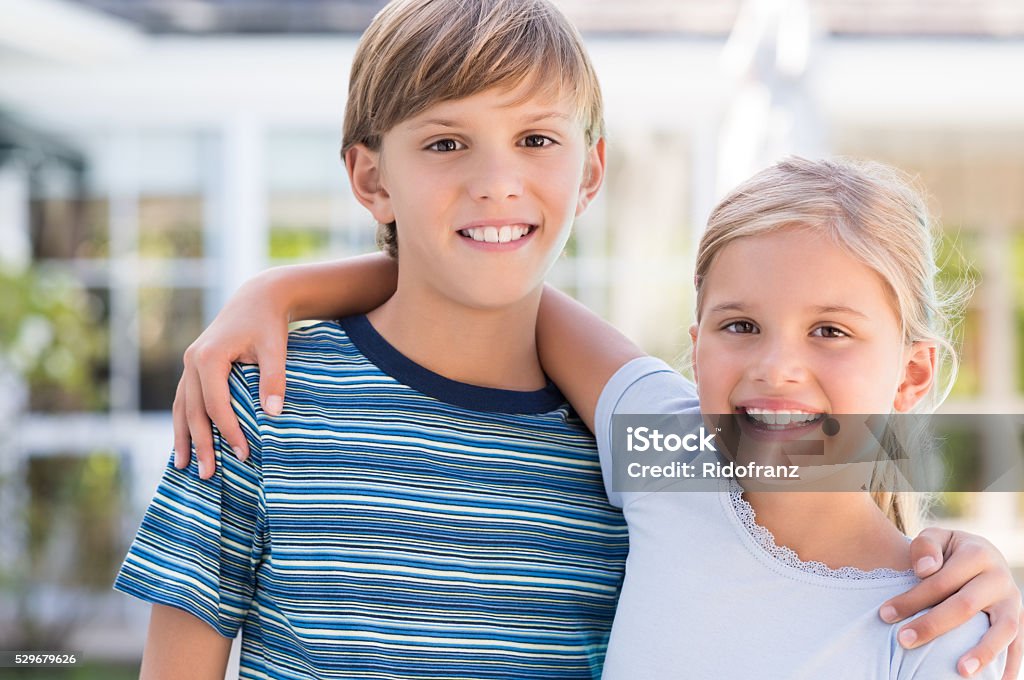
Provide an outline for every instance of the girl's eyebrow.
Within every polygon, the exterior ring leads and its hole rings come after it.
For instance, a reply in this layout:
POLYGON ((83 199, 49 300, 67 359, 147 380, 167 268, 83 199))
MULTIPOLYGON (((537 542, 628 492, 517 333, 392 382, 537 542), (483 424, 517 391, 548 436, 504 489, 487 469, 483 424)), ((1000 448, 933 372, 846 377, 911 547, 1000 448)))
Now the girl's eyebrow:
MULTIPOLYGON (((865 314, 849 306, 832 304, 834 305, 822 305, 811 308, 812 312, 818 314, 845 314, 867 320, 868 318, 865 314)), ((744 303, 736 301, 729 301, 714 306, 710 308, 709 313, 733 312, 743 312, 747 310, 747 306, 744 303)))
POLYGON ((821 314, 827 314, 836 313, 845 314, 858 317, 867 320, 868 318, 865 314, 851 307, 843 305, 828 305, 814 308, 814 312, 821 314))

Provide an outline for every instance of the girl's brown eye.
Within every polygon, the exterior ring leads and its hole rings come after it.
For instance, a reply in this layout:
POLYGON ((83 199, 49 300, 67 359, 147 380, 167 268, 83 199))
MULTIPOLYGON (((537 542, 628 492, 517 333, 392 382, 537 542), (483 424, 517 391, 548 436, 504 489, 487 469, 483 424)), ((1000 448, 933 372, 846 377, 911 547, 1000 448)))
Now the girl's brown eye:
POLYGON ((814 333, 820 337, 831 338, 836 338, 847 337, 847 333, 835 327, 829 326, 823 326, 815 329, 814 333))

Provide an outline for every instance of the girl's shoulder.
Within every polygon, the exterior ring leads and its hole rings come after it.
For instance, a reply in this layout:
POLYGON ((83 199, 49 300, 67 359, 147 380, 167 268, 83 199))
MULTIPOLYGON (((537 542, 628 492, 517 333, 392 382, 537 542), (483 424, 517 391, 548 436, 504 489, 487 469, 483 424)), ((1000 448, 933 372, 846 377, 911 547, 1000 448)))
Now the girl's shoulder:
MULTIPOLYGON (((964 623, 929 643, 910 650, 904 649, 897 641, 897 633, 908 621, 893 624, 889 631, 889 642, 892 653, 892 668, 895 672, 894 677, 900 680, 954 680, 962 677, 957 670, 957 664, 961 656, 975 645, 989 629, 990 625, 987 615, 979 613, 964 623)), ((974 680, 997 680, 1001 679, 1006 659, 1005 649, 995 660, 971 676, 974 680)), ((925 614, 927 609, 913 618, 925 614)))

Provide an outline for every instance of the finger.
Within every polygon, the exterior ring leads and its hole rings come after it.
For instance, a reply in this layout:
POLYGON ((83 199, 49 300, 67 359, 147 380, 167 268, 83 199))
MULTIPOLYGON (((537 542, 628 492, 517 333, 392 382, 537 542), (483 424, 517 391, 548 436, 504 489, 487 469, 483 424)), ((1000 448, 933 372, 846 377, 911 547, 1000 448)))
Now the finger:
MULTIPOLYGON (((946 559, 943 568, 924 579, 908 591, 886 601, 880 608, 880 616, 884 621, 891 623, 902 620, 938 603, 955 594, 965 584, 978 577, 989 563, 984 554, 984 548, 978 543, 964 542, 946 559)), ((1001 593, 1005 590, 1000 584, 995 591, 1001 593)), ((983 602, 982 607, 991 604, 994 600, 983 602)), ((993 581, 986 581, 984 585, 992 585, 993 581)))
POLYGON ((185 400, 184 379, 179 379, 172 408, 172 418, 174 437, 174 464, 176 468, 182 469, 188 466, 191 458, 191 449, 188 425, 185 413, 185 400))
POLYGON ((952 531, 935 527, 931 527, 920 532, 910 544, 911 560, 917 577, 922 579, 934 573, 941 568, 944 553, 949 546, 953 535, 952 531))
POLYGON ((1001 680, 1017 680, 1020 674, 1022 663, 1022 657, 1024 657, 1024 612, 1023 610, 1018 618, 1017 634, 1007 651, 1007 658, 1003 676, 1001 680))
POLYGON ((199 380, 204 408, 207 415, 217 427, 222 438, 226 441, 237 458, 244 461, 249 456, 249 448, 246 438, 241 429, 236 415, 231 405, 229 378, 231 367, 230 361, 210 358, 197 362, 197 375, 199 380))
MULTIPOLYGON (((957 670, 965 677, 969 677, 985 666, 992 662, 1014 639, 1017 635, 1017 626, 1018 622, 1016 616, 1002 616, 990 615, 991 626, 981 639, 978 644, 966 652, 957 663, 957 670)), ((1016 674, 1009 677, 1016 679, 1016 674)))
POLYGON ((213 476, 216 467, 213 446, 212 426, 204 406, 201 383, 198 372, 193 367, 187 366, 184 377, 185 383, 186 405, 186 417, 198 463, 200 478, 207 479, 213 476))
MULTIPOLYGON (((958 592, 939 603, 928 612, 902 627, 897 635, 900 644, 906 648, 911 649, 927 643, 961 625, 978 613, 993 604, 992 593, 1000 591, 1003 579, 983 573, 961 588, 958 592)), ((1003 642, 1001 647, 1005 647, 1013 637, 1009 637, 1003 642)))
POLYGON ((287 347, 287 336, 283 337, 284 342, 275 342, 271 344, 267 344, 257 349, 257 359, 260 371, 260 402, 264 410, 268 415, 277 416, 282 412, 286 385, 285 366, 287 347))

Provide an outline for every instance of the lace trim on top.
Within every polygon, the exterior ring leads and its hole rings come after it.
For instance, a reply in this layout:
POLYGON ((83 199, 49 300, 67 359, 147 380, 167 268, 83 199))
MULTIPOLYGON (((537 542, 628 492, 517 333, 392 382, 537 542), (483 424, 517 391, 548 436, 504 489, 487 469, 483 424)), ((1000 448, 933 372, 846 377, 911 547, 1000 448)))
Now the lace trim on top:
POLYGON ((787 566, 803 572, 827 578, 851 580, 881 580, 915 575, 913 570, 902 571, 884 567, 866 571, 850 566, 833 569, 819 561, 802 561, 795 551, 788 547, 776 544, 774 536, 769 530, 756 522, 756 513, 748 501, 742 497, 743 487, 736 480, 729 479, 730 501, 743 527, 759 546, 773 558, 787 566))

